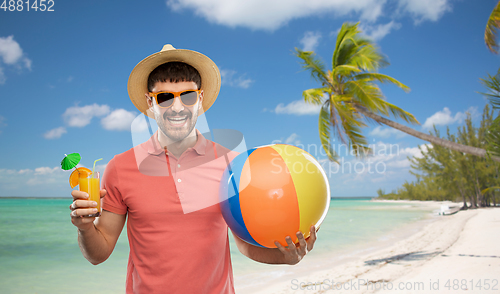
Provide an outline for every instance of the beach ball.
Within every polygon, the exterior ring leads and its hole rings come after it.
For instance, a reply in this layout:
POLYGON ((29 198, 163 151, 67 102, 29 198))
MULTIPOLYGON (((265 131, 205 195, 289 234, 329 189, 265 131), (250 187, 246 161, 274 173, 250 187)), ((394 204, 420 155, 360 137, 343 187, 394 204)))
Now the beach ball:
POLYGON ((276 144, 255 148, 239 154, 232 160, 223 173, 219 189, 219 203, 223 217, 233 233, 248 243, 261 247, 276 248, 274 241, 280 242, 283 246, 288 246, 284 238, 289 235, 295 243, 299 242, 295 232, 301 231, 306 239, 310 234, 310 226, 315 225, 317 230, 326 216, 330 202, 330 193, 328 180, 324 171, 318 161, 311 155, 298 147, 282 144, 276 144))

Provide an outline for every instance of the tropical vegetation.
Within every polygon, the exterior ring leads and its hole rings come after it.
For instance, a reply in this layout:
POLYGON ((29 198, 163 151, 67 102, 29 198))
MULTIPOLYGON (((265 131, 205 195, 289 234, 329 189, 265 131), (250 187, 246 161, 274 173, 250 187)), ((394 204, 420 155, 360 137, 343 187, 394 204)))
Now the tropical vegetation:
MULTIPOLYGON (((498 55, 499 44, 498 46, 497 33, 500 26, 500 0, 491 13, 486 25, 485 34, 485 41, 486 45, 491 52, 498 55)), ((500 109, 500 68, 496 75, 492 76, 488 74, 487 78, 481 80, 482 84, 490 91, 484 94, 489 98, 491 106, 495 109, 500 109)), ((492 124, 487 137, 489 153, 495 156, 500 156, 500 114, 492 124)))
MULTIPOLYGON (((419 146, 422 156, 410 158, 411 166, 411 173, 417 177, 415 182, 406 182, 397 190, 387 193, 380 189, 376 192, 380 198, 390 199, 431 200, 442 201, 446 200, 463 202, 463 209, 490 206, 500 203, 500 196, 496 189, 489 189, 489 187, 500 186, 500 164, 491 160, 451 150, 435 144, 419 146)), ((494 110, 487 104, 483 112, 479 127, 474 127, 469 113, 464 125, 458 128, 456 134, 452 134, 447 127, 446 140, 485 149, 488 143, 485 139, 488 135, 488 131, 494 120, 494 110)), ((439 132, 435 127, 431 135, 441 137, 439 132)))

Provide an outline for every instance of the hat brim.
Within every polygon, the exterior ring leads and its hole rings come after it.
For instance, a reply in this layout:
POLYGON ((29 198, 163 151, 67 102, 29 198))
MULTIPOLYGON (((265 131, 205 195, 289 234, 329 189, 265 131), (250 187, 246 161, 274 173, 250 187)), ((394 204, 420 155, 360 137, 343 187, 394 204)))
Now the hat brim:
POLYGON ((147 113, 149 108, 145 95, 149 92, 147 86, 149 75, 155 68, 162 64, 170 62, 182 62, 193 66, 199 73, 201 77, 201 88, 204 94, 203 99, 202 108, 199 112, 199 115, 207 111, 212 106, 216 99, 220 90, 221 82, 221 78, 219 70, 215 63, 208 57, 198 52, 184 49, 172 49, 170 50, 163 50, 147 57, 138 63, 134 68, 129 76, 127 88, 130 99, 139 111, 151 117, 151 112, 147 113))

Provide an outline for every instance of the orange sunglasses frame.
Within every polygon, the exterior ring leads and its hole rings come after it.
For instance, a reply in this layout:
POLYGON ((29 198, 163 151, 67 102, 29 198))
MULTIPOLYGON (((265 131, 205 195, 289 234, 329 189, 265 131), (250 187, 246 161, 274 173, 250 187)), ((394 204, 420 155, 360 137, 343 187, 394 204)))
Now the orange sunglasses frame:
POLYGON ((154 92, 149 92, 149 95, 154 97, 157 104, 160 108, 170 108, 175 103, 175 99, 178 97, 181 103, 181 104, 187 107, 190 107, 196 104, 196 102, 198 102, 200 95, 200 94, 202 90, 201 89, 199 90, 186 90, 178 92, 166 91, 159 92, 153 93, 154 92), (162 107, 158 102, 157 97, 158 94, 162 94, 163 93, 169 93, 174 95, 174 102, 172 102, 172 104, 166 107, 162 107), (180 96, 180 95, 185 92, 196 92, 197 94, 197 99, 195 103, 191 105, 187 105, 183 103, 182 99, 180 96))

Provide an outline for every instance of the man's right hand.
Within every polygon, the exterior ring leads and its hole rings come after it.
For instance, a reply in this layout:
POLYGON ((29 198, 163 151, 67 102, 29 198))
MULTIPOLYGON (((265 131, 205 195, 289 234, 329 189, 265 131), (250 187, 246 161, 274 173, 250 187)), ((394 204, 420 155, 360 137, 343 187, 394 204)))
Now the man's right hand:
MULTIPOLYGON (((77 190, 73 190, 71 194, 73 198, 73 203, 69 207, 71 211, 71 220, 73 224, 79 229, 83 231, 91 228, 96 217, 85 217, 88 215, 95 214, 97 211, 97 202, 88 200, 89 195, 85 192, 77 190)), ((106 194, 106 190, 102 189, 100 191, 100 198, 102 199, 106 194)))

